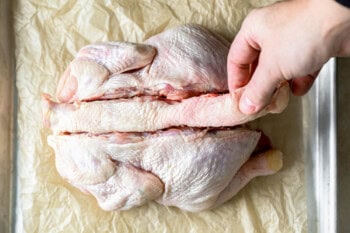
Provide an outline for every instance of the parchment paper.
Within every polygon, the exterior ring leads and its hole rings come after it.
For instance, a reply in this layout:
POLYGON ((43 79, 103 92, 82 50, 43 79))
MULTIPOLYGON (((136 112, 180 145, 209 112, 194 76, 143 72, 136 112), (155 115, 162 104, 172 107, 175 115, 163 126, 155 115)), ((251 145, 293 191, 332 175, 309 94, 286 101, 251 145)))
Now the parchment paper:
POLYGON ((126 212, 105 212, 99 208, 94 198, 81 192, 64 181, 58 174, 55 167, 53 150, 47 145, 46 138, 50 132, 43 128, 41 118, 40 96, 42 92, 54 93, 59 77, 82 46, 98 41, 119 40, 123 41, 140 42, 154 34, 183 23, 199 23, 231 40, 239 28, 243 19, 250 9, 271 3, 272 1, 245 0, 189 1, 170 1, 151 0, 135 1, 127 0, 113 1, 109 0, 101 1, 84 0, 80 1, 63 0, 59 1, 19 0, 14 4, 15 27, 17 89, 19 97, 18 120, 18 154, 17 209, 16 232, 195 232, 306 232, 306 210, 302 148, 301 112, 299 100, 292 98, 290 105, 282 114, 269 116, 257 121, 256 125, 269 135, 275 147, 280 148, 284 153, 284 168, 276 175, 256 178, 230 201, 215 210, 191 213, 153 203, 126 212))

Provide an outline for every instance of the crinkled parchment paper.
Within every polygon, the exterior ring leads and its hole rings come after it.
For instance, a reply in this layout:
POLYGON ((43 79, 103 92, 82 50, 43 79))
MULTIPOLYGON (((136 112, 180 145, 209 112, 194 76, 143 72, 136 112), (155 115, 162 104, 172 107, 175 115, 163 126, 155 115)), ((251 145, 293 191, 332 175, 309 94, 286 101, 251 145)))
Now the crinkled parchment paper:
POLYGON ((40 93, 45 92, 53 94, 59 78, 71 60, 82 46, 98 41, 118 40, 123 41, 140 42, 154 34, 180 24, 189 22, 201 24, 231 40, 239 28, 244 17, 252 8, 268 4, 273 1, 244 0, 190 1, 135 0, 105 1, 80 0, 55 0, 51 1, 29 0, 19 0, 14 4, 17 84, 19 98, 18 115, 18 146, 17 217, 16 226, 18 232, 202 232, 306 232, 306 209, 303 164, 300 99, 293 99, 283 114, 269 116, 257 121, 257 125, 270 136, 275 147, 284 151, 284 168, 276 175, 256 178, 230 201, 215 210, 196 213, 188 213, 175 208, 165 207, 155 203, 150 203, 142 207, 123 212, 105 212, 99 208, 94 198, 84 194, 64 181, 58 174, 55 167, 53 150, 47 145, 46 138, 50 131, 43 128, 41 118, 40 93))

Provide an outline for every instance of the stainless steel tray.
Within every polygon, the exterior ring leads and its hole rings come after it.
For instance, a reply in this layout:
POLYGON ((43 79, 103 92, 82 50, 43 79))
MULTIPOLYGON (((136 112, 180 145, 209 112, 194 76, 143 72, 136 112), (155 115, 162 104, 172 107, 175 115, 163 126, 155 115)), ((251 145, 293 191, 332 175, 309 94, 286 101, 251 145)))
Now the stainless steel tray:
POLYGON ((14 205, 12 204, 13 190, 13 168, 14 163, 13 156, 13 146, 15 130, 14 129, 14 113, 13 113, 15 106, 13 98, 14 88, 14 58, 13 39, 11 13, 11 6, 10 1, 0 1, 0 233, 7 232, 11 232, 12 220, 12 212, 14 205))
POLYGON ((304 98, 302 102, 304 139, 305 159, 305 167, 308 220, 308 232, 318 232, 323 233, 337 232, 337 157, 336 124, 337 117, 336 114, 336 59, 331 59, 322 69, 316 82, 312 89, 304 98))

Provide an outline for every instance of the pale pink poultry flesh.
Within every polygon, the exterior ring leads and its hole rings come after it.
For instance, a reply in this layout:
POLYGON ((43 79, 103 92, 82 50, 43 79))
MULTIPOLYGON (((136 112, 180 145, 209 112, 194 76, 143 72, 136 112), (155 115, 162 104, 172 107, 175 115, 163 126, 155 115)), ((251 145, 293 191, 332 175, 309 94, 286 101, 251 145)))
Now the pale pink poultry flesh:
POLYGON ((43 94, 43 114, 45 125, 51 128, 54 134, 48 137, 49 145, 55 150, 56 166, 59 174, 69 182, 83 191, 92 194, 104 210, 123 210, 142 205, 152 200, 167 206, 176 206, 187 211, 199 211, 215 207, 229 200, 255 176, 273 174, 282 167, 281 152, 274 150, 267 150, 251 157, 260 139, 260 133, 241 127, 232 127, 246 123, 269 113, 277 113, 283 111, 288 101, 289 89, 287 83, 281 84, 274 94, 272 103, 257 114, 248 116, 241 113, 238 108, 238 102, 242 89, 234 93, 228 94, 226 70, 226 61, 229 43, 200 26, 191 24, 175 28, 154 36, 140 44, 121 42, 111 42, 89 45, 81 49, 60 80, 57 89, 56 96, 59 102, 52 101, 49 95, 43 94))
POLYGON ((238 103, 240 91, 238 91, 232 95, 228 94, 216 95, 203 95, 182 100, 183 101, 170 101, 150 96, 144 97, 136 97, 129 99, 122 99, 102 101, 75 103, 54 103, 47 95, 43 99, 43 109, 45 117, 45 122, 55 133, 64 132, 70 132, 77 133, 81 132, 104 133, 116 131, 123 132, 141 132, 158 130, 175 126, 208 127, 234 126, 244 124, 268 113, 276 113, 282 111, 286 106, 289 90, 288 84, 285 83, 278 89, 273 98, 273 102, 268 106, 255 115, 246 115, 241 113, 238 108, 238 103))
POLYGON ((165 205, 174 206, 191 211, 198 211, 214 207, 228 200, 255 176, 273 174, 280 168, 280 151, 269 151, 260 155, 249 158, 259 141, 260 133, 245 129, 225 130, 171 129, 154 133, 113 133, 95 136, 86 134, 66 135, 55 135, 49 136, 49 144, 54 148, 56 156, 56 165, 60 175, 85 192, 92 193, 97 199, 101 207, 106 210, 118 209, 122 210, 141 205, 150 200, 154 200, 165 205), (274 163, 270 161, 277 161, 277 167, 274 163))
POLYGON ((178 100, 203 93, 216 92, 223 92, 228 90, 226 76, 226 58, 228 51, 229 43, 219 36, 215 35, 206 29, 198 25, 191 25, 176 28, 151 37, 142 44, 122 42, 111 42, 89 45, 81 49, 60 80, 56 93, 57 99, 61 102, 68 102, 99 99, 128 98, 138 95, 150 95, 163 96, 169 99, 178 100))

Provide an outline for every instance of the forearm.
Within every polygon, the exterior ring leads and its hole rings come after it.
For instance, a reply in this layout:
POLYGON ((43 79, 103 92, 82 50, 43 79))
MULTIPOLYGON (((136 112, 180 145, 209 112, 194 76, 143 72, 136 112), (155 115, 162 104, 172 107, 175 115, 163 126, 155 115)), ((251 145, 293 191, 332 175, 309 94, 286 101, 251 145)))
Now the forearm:
POLYGON ((350 56, 350 8, 346 6, 350 6, 350 0, 311 0, 310 2, 313 13, 320 16, 320 20, 323 20, 322 27, 323 36, 324 42, 329 44, 331 51, 331 56, 350 56))
POLYGON ((335 1, 346 7, 350 8, 350 0, 337 0, 335 1))
POLYGON ((328 61, 330 57, 350 56, 350 8, 346 7, 350 0, 339 3, 335 0, 290 0, 279 2, 263 8, 253 10, 244 21, 240 30, 232 44, 228 57, 228 78, 229 88, 232 93, 238 88, 245 86, 245 90, 241 98, 239 106, 242 113, 251 114, 259 111, 271 101, 271 97, 279 83, 285 80, 290 80, 292 87, 292 92, 297 95, 303 95, 308 91, 322 66, 328 61), (257 64, 256 69, 251 70, 254 64, 257 64))

